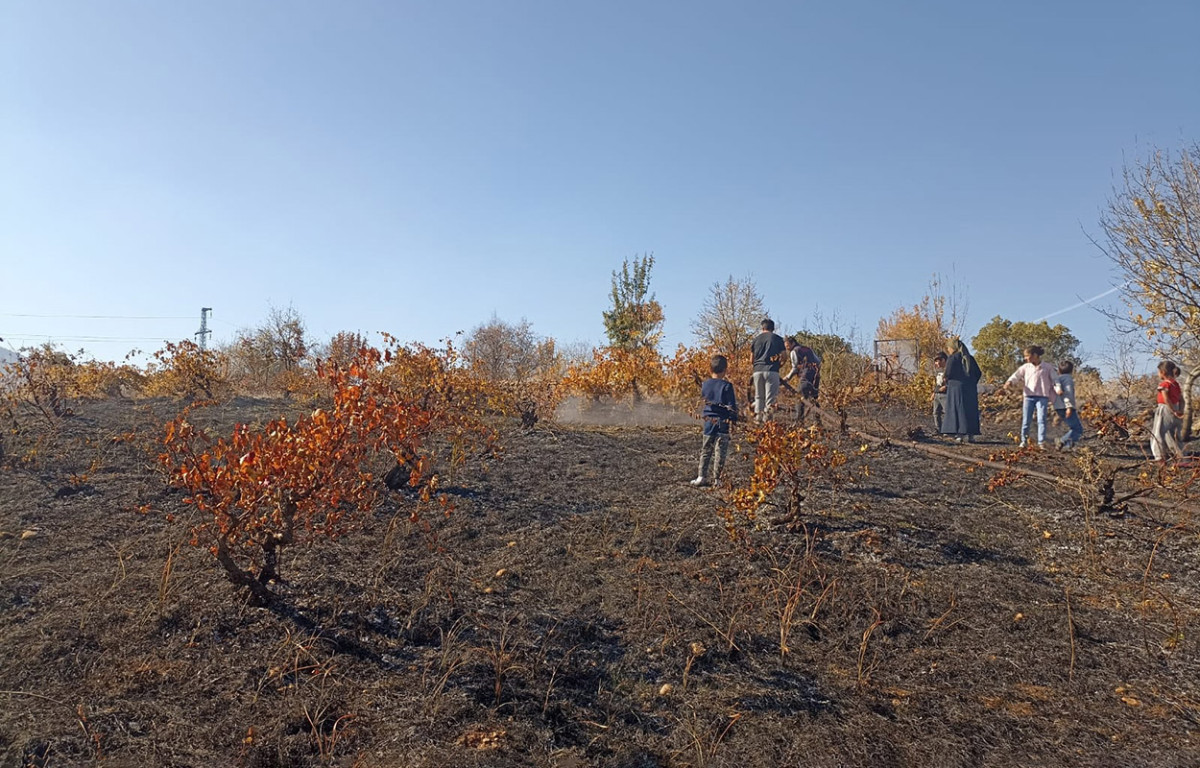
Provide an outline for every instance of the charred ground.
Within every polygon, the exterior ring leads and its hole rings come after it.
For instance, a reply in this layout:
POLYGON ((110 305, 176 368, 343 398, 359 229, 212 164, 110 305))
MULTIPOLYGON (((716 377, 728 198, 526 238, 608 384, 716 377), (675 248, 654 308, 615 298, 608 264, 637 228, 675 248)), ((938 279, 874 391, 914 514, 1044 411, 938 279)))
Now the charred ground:
MULTIPOLYGON (((694 425, 503 427, 503 456, 446 478, 454 513, 410 523, 411 498, 395 493, 351 535, 284 553, 285 606, 274 611, 244 606, 207 552, 189 545, 189 510, 155 472, 149 441, 179 406, 166 400, 113 400, 79 406, 75 415, 12 439, 0 478, 0 753, 2 765, 485 766, 1188 766, 1200 763, 1200 643, 1195 635, 1200 567, 1190 512, 1134 505, 1120 518, 1101 513, 1090 494, 1040 480, 1018 479, 989 492, 991 470, 916 451, 903 439, 864 451, 853 436, 828 436, 854 458, 846 485, 816 484, 794 524, 774 524, 766 514, 734 542, 718 514, 725 492, 690 489, 699 440, 694 425)), ((288 412, 285 402, 242 399, 206 410, 202 418, 218 432, 288 412)), ((1077 478, 1074 456, 1054 453, 1020 458, 1019 466, 1077 478)), ((1087 444, 1108 462, 1137 459, 1127 449, 1092 439, 1087 444)), ((996 440, 953 449, 981 459, 1009 447, 996 440)), ((885 429, 899 436, 918 422, 892 414, 885 429)), ((750 473, 742 454, 730 461, 733 480, 750 473)))

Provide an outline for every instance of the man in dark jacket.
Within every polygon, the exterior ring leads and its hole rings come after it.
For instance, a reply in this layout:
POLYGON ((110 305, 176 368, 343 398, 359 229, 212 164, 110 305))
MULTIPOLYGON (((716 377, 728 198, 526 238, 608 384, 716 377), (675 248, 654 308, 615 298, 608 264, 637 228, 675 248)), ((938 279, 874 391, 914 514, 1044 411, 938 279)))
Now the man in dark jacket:
POLYGON ((775 323, 769 318, 764 318, 761 325, 762 331, 753 340, 751 345, 753 364, 752 380, 754 391, 754 410, 756 420, 761 423, 766 421, 778 398, 780 387, 780 368, 785 349, 783 338, 774 333, 775 323))

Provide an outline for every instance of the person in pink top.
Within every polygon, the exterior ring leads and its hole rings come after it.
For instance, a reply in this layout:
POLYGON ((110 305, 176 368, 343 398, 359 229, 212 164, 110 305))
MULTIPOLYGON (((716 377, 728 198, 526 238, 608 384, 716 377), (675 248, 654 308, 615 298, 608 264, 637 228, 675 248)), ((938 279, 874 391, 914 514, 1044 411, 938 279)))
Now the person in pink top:
POLYGON ((1037 417, 1037 448, 1044 447, 1046 433, 1048 405, 1051 399, 1056 395, 1054 386, 1058 377, 1057 369, 1052 365, 1041 360, 1045 350, 1039 346, 1033 345, 1024 350, 1025 363, 1018 368, 1000 388, 1000 391, 1020 381, 1022 385, 1024 398, 1023 403, 1020 445, 1023 449, 1028 443, 1028 437, 1032 419, 1035 412, 1037 417))

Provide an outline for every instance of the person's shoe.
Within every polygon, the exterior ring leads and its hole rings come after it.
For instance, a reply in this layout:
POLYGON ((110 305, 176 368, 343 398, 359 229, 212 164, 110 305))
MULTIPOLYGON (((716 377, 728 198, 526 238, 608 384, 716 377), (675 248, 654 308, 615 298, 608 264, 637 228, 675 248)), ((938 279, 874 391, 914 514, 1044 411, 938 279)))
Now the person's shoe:
POLYGON ((1027 440, 1022 439, 1019 443, 1018 446, 1019 449, 1023 449, 1027 447, 1028 443, 1027 440))
POLYGON ((706 487, 710 485, 710 482, 703 476, 699 476, 693 480, 689 484, 693 487, 706 487))
POLYGON ((961 436, 957 436, 954 438, 954 442, 960 444, 964 442, 964 438, 961 436))
POLYGON ((975 442, 974 436, 972 435, 967 435, 965 438, 965 442, 971 444, 975 442))

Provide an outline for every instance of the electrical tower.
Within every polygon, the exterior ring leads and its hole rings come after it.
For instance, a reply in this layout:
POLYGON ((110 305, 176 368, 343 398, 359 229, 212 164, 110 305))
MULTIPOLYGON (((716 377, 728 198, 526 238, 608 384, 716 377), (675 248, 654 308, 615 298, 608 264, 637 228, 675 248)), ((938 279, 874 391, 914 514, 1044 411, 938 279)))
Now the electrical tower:
POLYGON ((206 350, 207 338, 212 333, 207 324, 208 313, 212 312, 212 308, 201 307, 201 317, 200 328, 195 335, 199 340, 199 346, 202 351, 206 350))

